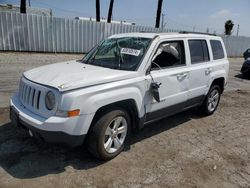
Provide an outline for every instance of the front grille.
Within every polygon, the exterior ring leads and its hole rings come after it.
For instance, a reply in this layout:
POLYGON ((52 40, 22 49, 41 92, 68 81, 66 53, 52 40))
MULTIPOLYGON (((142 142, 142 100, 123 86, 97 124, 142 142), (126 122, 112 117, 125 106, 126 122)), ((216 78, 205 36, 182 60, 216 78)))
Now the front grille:
POLYGON ((18 93, 20 102, 23 106, 25 108, 31 112, 41 117, 46 118, 50 117, 55 114, 57 107, 57 103, 53 110, 48 110, 45 105, 45 96, 48 91, 52 91, 56 95, 56 99, 58 97, 57 92, 55 89, 47 87, 43 85, 33 82, 29 80, 24 77, 22 77, 20 81, 19 87, 19 91, 18 93))
POLYGON ((39 110, 40 106, 41 96, 41 90, 38 89, 26 83, 21 79, 19 87, 19 97, 23 105, 26 106, 31 107, 35 109, 39 110))

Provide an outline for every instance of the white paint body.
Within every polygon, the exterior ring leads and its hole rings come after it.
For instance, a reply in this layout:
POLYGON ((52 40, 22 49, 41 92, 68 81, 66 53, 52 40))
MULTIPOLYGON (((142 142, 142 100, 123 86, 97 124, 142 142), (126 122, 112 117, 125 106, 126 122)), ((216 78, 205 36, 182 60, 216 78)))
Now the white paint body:
POLYGON ((26 103, 22 100, 18 91, 13 96, 10 101, 10 105, 15 107, 19 114, 20 119, 30 125, 42 130, 51 131, 60 131, 72 135, 86 135, 96 112, 100 108, 106 105, 116 102, 131 99, 135 102, 139 118, 141 118, 147 113, 159 110, 163 108, 187 101, 188 99, 207 94, 213 80, 217 78, 224 78, 226 84, 228 78, 229 64, 224 45, 223 46, 225 57, 219 60, 213 60, 212 52, 209 40, 214 39, 222 41, 220 37, 204 35, 190 34, 168 34, 146 33, 129 33, 111 36, 111 38, 116 38, 130 36, 150 38, 153 39, 137 71, 128 71, 116 70, 80 63, 82 62, 72 61, 48 65, 31 70, 24 73, 21 82, 26 84, 35 89, 41 91, 40 100, 44 101, 45 95, 47 91, 52 91, 56 96, 56 107, 50 112, 41 101, 39 111, 26 103), (153 56, 156 52, 158 46, 162 41, 183 40, 184 42, 186 57, 186 66, 177 67, 152 71, 151 74, 155 81, 163 83, 159 90, 161 102, 156 102, 153 98, 149 91, 152 78, 146 72, 152 61, 153 56), (198 39, 207 40, 210 59, 207 63, 191 64, 188 39, 198 39), (57 117, 55 112, 59 110, 68 111, 80 108, 80 115, 73 117, 57 117), (205 73, 210 70, 209 74, 205 73))

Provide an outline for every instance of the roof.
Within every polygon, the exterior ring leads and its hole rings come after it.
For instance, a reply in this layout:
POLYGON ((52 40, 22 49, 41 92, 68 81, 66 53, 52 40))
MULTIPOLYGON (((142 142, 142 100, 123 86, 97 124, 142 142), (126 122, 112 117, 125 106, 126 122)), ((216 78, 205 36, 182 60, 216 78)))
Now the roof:
POLYGON ((160 35, 157 33, 147 33, 141 32, 138 32, 134 33, 124 33, 112 35, 110 38, 114 38, 129 37, 138 37, 151 38, 155 38, 153 37, 160 35))
POLYGON ((184 34, 171 32, 172 33, 154 33, 140 32, 137 32, 133 33, 125 33, 112 35, 110 38, 114 38, 129 37, 138 37, 149 38, 153 38, 159 36, 161 38, 206 38, 211 39, 211 38, 215 39, 215 38, 219 39, 220 38, 219 36, 215 36, 203 34, 199 34, 187 33, 184 34))

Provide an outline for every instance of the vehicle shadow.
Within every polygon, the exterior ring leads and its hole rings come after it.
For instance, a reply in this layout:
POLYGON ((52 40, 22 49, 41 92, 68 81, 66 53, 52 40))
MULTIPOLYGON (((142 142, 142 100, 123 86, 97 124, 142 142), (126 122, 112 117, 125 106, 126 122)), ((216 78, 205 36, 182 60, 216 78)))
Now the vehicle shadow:
POLYGON ((169 130, 178 126, 182 126, 184 123, 189 121, 192 119, 198 119, 203 117, 202 115, 198 113, 195 109, 191 109, 187 111, 185 111, 183 112, 170 117, 165 118, 158 121, 154 122, 150 124, 145 125, 143 129, 135 132, 136 133, 133 133, 131 137, 129 146, 141 141, 142 140, 149 138, 153 136, 169 130))
MULTIPOLYGON (((36 139, 30 138, 26 132, 20 129, 15 128, 11 123, 7 123, 0 126, 0 170, 2 168, 13 177, 21 179, 27 179, 39 177, 51 174, 58 174, 64 172, 68 168, 73 167, 74 169, 85 170, 93 168, 104 163, 92 157, 87 151, 85 147, 70 148, 64 145, 54 144, 49 144, 36 139)), ((129 151, 130 145, 158 134, 178 126, 182 126, 182 124, 194 118, 201 118, 201 116, 195 114, 193 111, 187 111, 168 118, 163 119, 157 122, 147 125, 141 130, 131 135, 129 146, 124 149, 129 151)))
POLYGON ((238 78, 248 80, 250 80, 250 77, 245 77, 240 73, 238 74, 236 74, 235 77, 238 78))

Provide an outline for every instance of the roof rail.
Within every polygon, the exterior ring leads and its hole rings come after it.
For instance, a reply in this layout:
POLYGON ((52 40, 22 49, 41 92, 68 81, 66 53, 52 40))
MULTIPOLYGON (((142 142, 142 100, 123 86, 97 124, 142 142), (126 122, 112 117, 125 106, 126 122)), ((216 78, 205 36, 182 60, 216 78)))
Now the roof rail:
POLYGON ((143 33, 161 33, 161 31, 147 31, 141 30, 138 32, 143 33))
POLYGON ((199 32, 195 32, 183 31, 178 32, 181 34, 201 34, 205 35, 218 36, 215 34, 209 33, 199 32))

